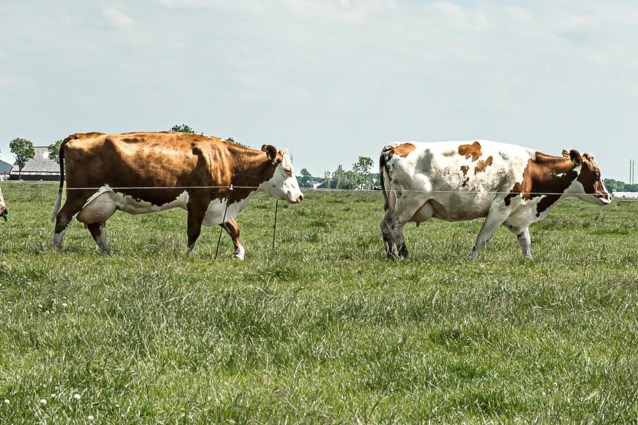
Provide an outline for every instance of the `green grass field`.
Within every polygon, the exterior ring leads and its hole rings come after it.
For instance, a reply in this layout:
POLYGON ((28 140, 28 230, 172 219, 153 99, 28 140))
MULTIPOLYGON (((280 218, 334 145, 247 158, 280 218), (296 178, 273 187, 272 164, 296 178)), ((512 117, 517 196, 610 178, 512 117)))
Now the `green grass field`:
POLYGON ((502 228, 474 263, 466 260, 482 222, 447 223, 433 220, 418 227, 409 224, 406 234, 412 257, 399 263, 385 260, 378 225, 383 213, 380 192, 307 192, 303 204, 280 207, 276 248, 271 250, 274 200, 258 196, 239 217, 247 261, 232 261, 232 243, 224 234, 218 260, 213 260, 219 228, 205 228, 193 254, 186 256, 186 212, 179 210, 141 217, 118 213, 108 223, 106 234, 115 255, 100 255, 88 231, 77 220, 69 227, 62 252, 52 250, 50 216, 58 185, 4 182, 2 188, 10 210, 9 223, 0 223, 0 423, 424 423, 622 423, 638 421, 638 202, 616 202, 604 208, 576 201, 561 203, 546 220, 531 227, 533 262, 523 259, 515 237, 502 228))

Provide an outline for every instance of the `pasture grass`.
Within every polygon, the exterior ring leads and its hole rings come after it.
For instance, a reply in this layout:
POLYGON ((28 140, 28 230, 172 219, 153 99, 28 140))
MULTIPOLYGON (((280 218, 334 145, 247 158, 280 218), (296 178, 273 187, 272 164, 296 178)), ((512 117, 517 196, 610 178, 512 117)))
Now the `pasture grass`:
POLYGON ((49 218, 58 188, 53 184, 2 183, 11 218, 0 226, 0 423, 144 423, 617 423, 636 422, 638 413, 638 203, 616 201, 605 209, 580 202, 563 202, 544 221, 531 226, 533 261, 524 260, 514 236, 502 228, 474 263, 466 260, 482 221, 447 223, 433 220, 405 231, 412 257, 399 263, 385 260, 378 225, 383 212, 380 192, 308 192, 302 205, 280 205, 275 250, 271 250, 274 200, 258 196, 238 217, 247 254, 244 262, 232 260, 232 244, 224 234, 218 259, 213 261, 219 228, 204 229, 193 254, 186 255, 186 212, 179 210, 141 217, 118 213, 108 223, 107 234, 114 256, 99 254, 89 233, 77 220, 69 227, 61 253, 52 250, 49 218))

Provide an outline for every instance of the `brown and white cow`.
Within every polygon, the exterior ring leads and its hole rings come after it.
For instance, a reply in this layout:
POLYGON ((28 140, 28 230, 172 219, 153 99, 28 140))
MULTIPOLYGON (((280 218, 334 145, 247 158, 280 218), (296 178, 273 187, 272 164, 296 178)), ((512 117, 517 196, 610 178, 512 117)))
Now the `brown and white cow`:
POLYGON ((2 217, 6 223, 7 220, 8 210, 6 207, 5 201, 3 195, 1 188, 0 189, 0 217, 2 217))
POLYGON ((59 192, 52 218, 55 222, 53 241, 55 247, 60 248, 67 226, 74 216, 86 225, 101 251, 110 252, 104 236, 104 228, 107 220, 118 210, 133 214, 152 213, 178 207, 187 210, 188 250, 192 250, 203 226, 221 225, 233 240, 235 257, 243 260, 245 251, 239 239, 239 227, 234 219, 255 192, 263 192, 275 198, 295 203, 301 202, 303 195, 299 188, 287 150, 278 151, 271 145, 263 145, 261 151, 243 147, 230 141, 208 136, 171 132, 139 132, 119 134, 105 134, 99 133, 73 134, 64 140, 60 149, 60 162, 61 176, 59 192), (65 205, 60 209, 65 169, 67 188, 65 205))
POLYGON ((433 217, 448 221, 469 220, 486 217, 469 258, 474 259, 499 226, 503 225, 517 236, 523 254, 531 259, 529 225, 544 218, 559 199, 570 196, 601 205, 607 205, 612 199, 600 178, 600 171, 591 154, 580 155, 577 150, 563 151, 561 156, 551 156, 523 147, 487 141, 454 142, 396 143, 384 146, 380 158, 380 171, 385 200, 385 215, 380 225, 387 256, 392 259, 407 257, 408 252, 403 233, 404 225, 408 222, 421 223, 433 217))

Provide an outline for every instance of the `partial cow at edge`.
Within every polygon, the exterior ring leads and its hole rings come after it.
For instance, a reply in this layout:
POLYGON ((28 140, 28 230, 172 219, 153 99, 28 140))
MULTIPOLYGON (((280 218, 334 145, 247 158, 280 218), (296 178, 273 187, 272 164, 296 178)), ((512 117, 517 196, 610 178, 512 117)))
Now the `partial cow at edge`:
POLYGON ((531 258, 529 225, 546 217, 551 208, 563 197, 573 197, 600 205, 607 205, 612 200, 601 179, 600 171, 592 155, 587 153, 581 155, 577 150, 563 151, 561 156, 548 155, 523 147, 488 141, 469 141, 471 142, 396 143, 385 146, 380 155, 380 172, 385 201, 385 215, 380 225, 387 257, 392 259, 405 258, 408 254, 403 232, 404 225, 408 222, 422 223, 433 217, 448 221, 470 220, 485 217, 469 259, 474 259, 499 226, 503 225, 517 237, 524 256, 531 258))
POLYGON ((5 201, 3 195, 1 188, 0 189, 0 218, 1 216, 4 220, 5 221, 7 220, 8 210, 6 207, 5 201))
POLYGON ((188 251, 192 250, 203 226, 221 225, 233 239, 235 257, 243 260, 245 251, 239 239, 240 229, 234 219, 256 192, 263 192, 275 198, 293 203, 300 203, 304 196, 299 188, 287 150, 278 151, 272 145, 264 145, 261 150, 246 148, 229 141, 209 136, 170 132, 138 132, 119 134, 88 133, 71 135, 62 142, 59 155, 61 175, 59 191, 52 218, 55 222, 53 241, 55 247, 60 248, 68 225, 74 216, 87 227, 102 252, 110 253, 104 234, 104 228, 108 219, 118 210, 134 214, 152 213, 178 207, 187 210, 188 251), (66 172, 66 201, 60 209, 66 172))

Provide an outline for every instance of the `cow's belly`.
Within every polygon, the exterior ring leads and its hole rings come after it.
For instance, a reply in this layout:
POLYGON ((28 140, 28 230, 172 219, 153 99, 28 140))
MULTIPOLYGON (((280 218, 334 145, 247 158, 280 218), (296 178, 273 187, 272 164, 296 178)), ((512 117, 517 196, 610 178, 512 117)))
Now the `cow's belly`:
POLYGON ((89 198, 77 216, 78 220, 86 224, 103 222, 107 220, 117 209, 132 214, 141 214, 158 212, 173 208, 181 208, 185 209, 188 202, 188 194, 185 190, 174 200, 162 205, 156 205, 130 196, 125 194, 112 191, 109 187, 104 187, 89 198))
POLYGON ((493 201, 493 195, 489 196, 483 196, 471 193, 462 193, 453 194, 429 200, 420 211, 429 204, 432 210, 431 216, 446 221, 463 221, 486 217, 489 211, 493 201))

